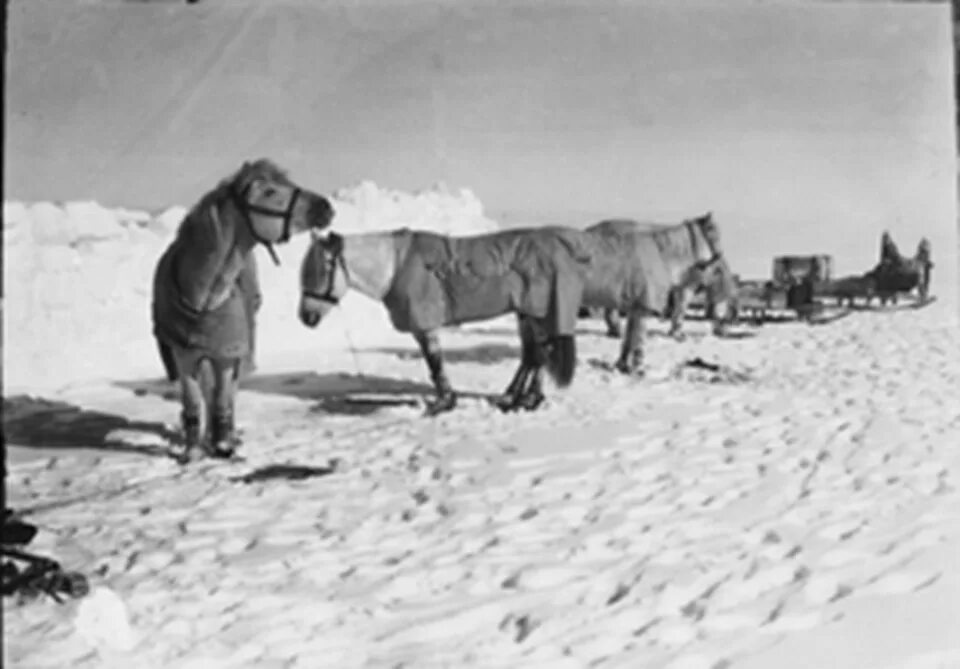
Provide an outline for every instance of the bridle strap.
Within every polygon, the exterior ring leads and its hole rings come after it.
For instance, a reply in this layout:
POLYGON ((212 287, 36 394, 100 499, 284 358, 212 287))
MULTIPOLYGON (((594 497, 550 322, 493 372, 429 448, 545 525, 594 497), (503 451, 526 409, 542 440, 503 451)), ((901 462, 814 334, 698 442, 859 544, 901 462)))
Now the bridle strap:
POLYGON ((320 294, 314 291, 304 290, 303 295, 314 299, 335 305, 339 305, 339 299, 331 294, 329 289, 325 294, 320 294))
POLYGON ((248 194, 253 182, 246 185, 241 193, 237 193, 236 189, 231 186, 230 193, 233 200, 243 213, 249 229, 254 239, 266 247, 276 265, 280 265, 279 259, 272 245, 274 241, 263 238, 257 233, 251 218, 251 213, 281 218, 283 223, 281 235, 277 242, 282 244, 290 239, 293 212, 301 192, 300 187, 294 186, 286 209, 282 211, 273 209, 250 203, 247 198, 248 194))
MULTIPOLYGON (((718 252, 709 238, 705 234, 703 236, 711 255, 707 260, 697 260, 694 265, 695 268, 702 271, 705 270, 721 260, 723 256, 718 252)), ((691 245, 695 255, 700 244, 698 243, 695 227, 700 227, 699 220, 688 220, 684 223, 687 228, 691 241, 691 245)))
MULTIPOLYGON (((349 284, 349 276, 342 250, 342 243, 333 252, 326 261, 326 273, 330 276, 326 290, 322 293, 310 290, 303 290, 302 295, 334 305, 339 305, 340 299, 332 294, 335 286, 336 268, 338 267, 343 270, 344 276, 349 284)), ((316 241, 317 249, 322 248, 322 242, 316 241)))

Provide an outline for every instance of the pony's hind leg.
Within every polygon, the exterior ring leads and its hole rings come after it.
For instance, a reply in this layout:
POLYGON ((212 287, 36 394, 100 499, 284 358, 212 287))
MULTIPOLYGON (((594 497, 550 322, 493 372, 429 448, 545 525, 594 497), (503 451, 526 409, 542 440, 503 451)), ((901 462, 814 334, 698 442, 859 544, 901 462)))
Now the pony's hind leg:
POLYGON ((545 398, 542 387, 542 379, 543 369, 551 352, 551 347, 556 346, 553 340, 538 333, 530 322, 521 333, 522 347, 522 356, 528 371, 526 382, 518 391, 515 406, 531 412, 536 409, 544 402, 545 398))
MULTIPOLYGON (((669 336, 677 341, 682 341, 686 338, 682 331, 686 307, 687 297, 687 290, 682 287, 676 287, 671 290, 669 295, 668 312, 670 323, 669 336)), ((705 315, 710 318, 709 312, 712 307, 709 298, 706 304, 707 313, 705 315)))
POLYGON ((217 457, 231 458, 242 441, 236 435, 234 419, 235 396, 241 362, 240 358, 213 359, 214 377, 214 384, 212 396, 212 405, 209 413, 211 437, 211 454, 217 457))
POLYGON ((428 404, 425 415, 432 416, 451 410, 456 406, 457 398, 452 386, 443 369, 442 351, 437 333, 432 331, 413 334, 425 359, 436 394, 436 400, 428 404))
POLYGON ((202 445, 205 426, 204 415, 205 404, 200 379, 200 367, 204 359, 195 352, 175 347, 171 350, 176 365, 181 389, 181 402, 182 406, 181 419, 184 441, 184 450, 178 458, 184 464, 199 460, 203 455, 202 445))
POLYGON ((626 374, 632 374, 643 377, 644 354, 643 349, 644 341, 644 329, 643 314, 636 309, 629 312, 627 320, 626 331, 622 344, 620 357, 615 366, 616 370, 626 374))
POLYGON ((518 316, 518 330, 521 341, 521 358, 520 363, 509 385, 505 390, 494 402, 498 408, 505 412, 513 411, 523 406, 522 400, 527 393, 532 381, 536 380, 538 356, 537 345, 531 325, 525 317, 518 316))

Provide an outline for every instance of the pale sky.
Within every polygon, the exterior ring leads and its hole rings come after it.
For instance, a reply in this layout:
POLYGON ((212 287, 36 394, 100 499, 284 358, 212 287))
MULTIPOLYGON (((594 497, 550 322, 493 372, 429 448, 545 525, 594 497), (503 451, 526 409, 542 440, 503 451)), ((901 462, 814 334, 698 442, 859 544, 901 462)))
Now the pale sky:
POLYGON ((880 231, 888 227, 904 251, 912 252, 922 233, 953 256, 956 248, 956 173, 949 5, 796 3, 540 2, 406 2, 387 10, 375 2, 342 6, 304 2, 208 1, 190 9, 178 3, 68 3, 16 0, 9 5, 5 197, 17 199, 95 199, 105 204, 154 207, 190 203, 245 158, 271 156, 309 186, 325 192, 368 178, 387 188, 420 189, 440 180, 476 191, 490 215, 508 222, 587 224, 611 216, 672 220, 713 210, 721 222, 733 261, 766 275, 773 253, 833 252, 840 270, 861 271, 875 261, 880 231))

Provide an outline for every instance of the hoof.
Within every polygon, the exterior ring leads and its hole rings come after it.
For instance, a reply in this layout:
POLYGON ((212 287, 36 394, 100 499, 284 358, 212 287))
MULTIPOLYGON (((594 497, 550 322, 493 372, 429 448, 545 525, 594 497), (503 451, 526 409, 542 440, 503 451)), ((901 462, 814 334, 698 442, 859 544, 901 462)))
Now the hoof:
POLYGON ((609 329, 605 335, 609 338, 613 338, 618 339, 622 336, 620 330, 616 329, 609 329))
POLYGON ((424 413, 424 417, 433 417, 450 411, 456 407, 457 402, 455 393, 450 395, 442 396, 433 401, 428 403, 424 413))
POLYGON ((542 393, 530 393, 521 397, 516 404, 516 408, 522 409, 526 411, 534 411, 542 405, 546 398, 542 393))
POLYGON ((614 367, 616 371, 622 374, 638 378, 643 378, 645 375, 645 371, 642 366, 629 364, 619 361, 618 361, 614 367))
POLYGON ((207 455, 213 458, 224 459, 237 459, 236 453, 238 449, 242 444, 242 440, 232 428, 228 430, 218 432, 211 441, 207 450, 207 455))
POLYGON ((505 413, 509 413, 517 410, 519 405, 519 398, 516 397, 510 394, 504 394, 491 398, 491 404, 502 412, 505 413))
POLYGON ((90 591, 89 583, 86 577, 82 574, 74 572, 69 572, 64 574, 60 589, 65 594, 73 598, 80 598, 86 596, 90 591))
POLYGON ((204 458, 204 453, 202 448, 197 445, 192 446, 187 446, 185 449, 177 458, 178 463, 182 465, 186 465, 198 462, 204 458))
POLYGON ((234 460, 241 459, 237 453, 237 449, 240 445, 239 441, 232 443, 220 443, 212 445, 209 452, 209 456, 213 458, 228 460, 234 460))

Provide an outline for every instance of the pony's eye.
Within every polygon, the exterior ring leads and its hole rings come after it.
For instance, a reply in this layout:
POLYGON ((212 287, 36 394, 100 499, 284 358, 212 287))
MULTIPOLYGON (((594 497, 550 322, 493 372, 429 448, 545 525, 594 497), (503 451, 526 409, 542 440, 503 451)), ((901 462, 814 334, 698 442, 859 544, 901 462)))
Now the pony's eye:
POLYGON ((267 186, 264 190, 264 195, 267 197, 272 197, 277 194, 277 190, 273 187, 271 186, 267 186))

